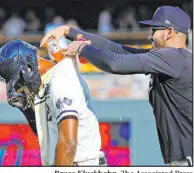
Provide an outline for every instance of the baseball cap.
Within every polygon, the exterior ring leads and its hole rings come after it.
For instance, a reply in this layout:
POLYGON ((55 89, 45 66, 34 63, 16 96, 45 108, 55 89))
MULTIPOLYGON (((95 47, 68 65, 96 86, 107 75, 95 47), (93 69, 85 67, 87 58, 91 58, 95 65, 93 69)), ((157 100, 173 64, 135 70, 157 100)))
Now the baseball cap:
POLYGON ((175 29, 177 31, 183 33, 187 35, 189 33, 191 25, 191 20, 188 14, 178 7, 168 6, 160 6, 155 12, 151 20, 141 21, 139 21, 139 23, 152 26, 157 26, 161 27, 162 26, 171 27, 175 29))

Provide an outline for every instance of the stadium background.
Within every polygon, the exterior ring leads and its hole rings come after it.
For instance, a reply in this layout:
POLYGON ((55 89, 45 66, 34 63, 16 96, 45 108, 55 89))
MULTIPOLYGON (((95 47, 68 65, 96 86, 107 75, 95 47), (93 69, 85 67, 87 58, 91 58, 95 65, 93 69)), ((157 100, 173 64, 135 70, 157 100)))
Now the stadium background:
MULTIPOLYGON (((10 40, 18 38, 29 42, 39 47, 39 42, 43 35, 45 28, 54 24, 68 24, 103 36, 120 43, 135 47, 150 48, 151 46, 147 38, 149 34, 149 29, 143 26, 138 25, 137 21, 147 19, 151 17, 158 6, 163 5, 173 5, 178 6, 183 9, 193 17, 192 1, 170 0, 172 1, 163 0, 106 0, 102 1, 98 0, 60 0, 56 1, 52 0, 42 0, 38 2, 30 0, 26 1, 22 1, 22 6, 19 1, 7 0, 0 3, 0 46, 10 40)), ((147 92, 149 81, 149 76, 142 75, 124 76, 107 74, 101 71, 90 64, 80 64, 80 70, 88 84, 92 95, 95 101, 95 107, 98 118, 100 122, 100 130, 102 138, 102 148, 105 152, 110 166, 115 166, 164 165, 161 155, 158 140, 154 118, 151 107, 148 102, 147 92)), ((22 114, 16 109, 9 106, 6 101, 6 92, 4 83, 0 80, 0 166, 40 166, 40 155, 38 143, 36 136, 34 136, 22 114)), ((46 58, 49 58, 45 50, 39 48, 38 54, 46 58)), ((188 41, 188 48, 191 52, 192 42, 192 31, 188 41)))

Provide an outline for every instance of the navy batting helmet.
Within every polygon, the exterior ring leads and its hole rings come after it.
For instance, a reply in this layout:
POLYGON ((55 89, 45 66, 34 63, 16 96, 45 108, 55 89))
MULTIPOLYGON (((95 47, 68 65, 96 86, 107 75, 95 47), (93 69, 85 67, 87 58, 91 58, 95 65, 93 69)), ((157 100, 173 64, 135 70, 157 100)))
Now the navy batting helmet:
POLYGON ((39 87, 41 83, 41 80, 38 68, 37 55, 37 51, 36 47, 33 46, 26 42, 19 40, 13 40, 4 45, 0 50, 0 76, 5 80, 7 89, 8 102, 13 106, 21 109, 24 110, 27 104, 29 106, 27 95, 29 95, 20 89, 25 86, 28 88, 29 93, 33 95, 34 96, 38 91, 39 87))

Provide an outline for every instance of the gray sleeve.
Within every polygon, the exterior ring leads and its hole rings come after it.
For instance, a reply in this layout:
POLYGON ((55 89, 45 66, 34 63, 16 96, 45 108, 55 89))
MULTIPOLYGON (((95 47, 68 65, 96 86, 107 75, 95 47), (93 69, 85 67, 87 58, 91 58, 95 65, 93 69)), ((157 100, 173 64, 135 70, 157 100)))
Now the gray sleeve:
POLYGON ((85 39, 91 41, 91 45, 97 48, 98 48, 109 51, 119 54, 125 54, 134 53, 132 54, 148 52, 151 50, 149 49, 139 49, 130 47, 120 44, 116 43, 105 38, 104 37, 89 33, 73 28, 72 26, 69 31, 68 38, 68 39, 72 40, 76 40, 77 33, 78 34, 82 34, 85 39))
POLYGON ((82 50, 80 55, 86 59, 95 66, 104 71, 109 73, 116 74, 145 74, 144 69, 140 60, 137 55, 138 54, 118 54, 100 49, 92 47, 93 46, 86 45, 82 50))
POLYGON ((98 49, 88 45, 86 45, 82 50, 80 55, 86 59, 94 65, 100 69, 107 72, 117 74, 162 74, 175 78, 177 77, 177 73, 173 66, 172 60, 163 52, 161 51, 155 51, 147 53, 133 54, 118 54, 100 49, 98 49))

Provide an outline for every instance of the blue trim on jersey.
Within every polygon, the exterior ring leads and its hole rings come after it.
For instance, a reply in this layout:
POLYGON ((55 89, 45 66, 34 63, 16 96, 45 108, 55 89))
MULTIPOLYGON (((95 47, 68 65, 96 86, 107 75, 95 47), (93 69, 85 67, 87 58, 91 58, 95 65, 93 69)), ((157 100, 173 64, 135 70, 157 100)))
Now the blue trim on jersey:
POLYGON ((80 83, 83 89, 83 91, 87 105, 88 109, 90 109, 90 111, 94 113, 95 116, 95 112, 93 106, 93 101, 91 97, 91 95, 89 91, 88 85, 86 83, 83 79, 79 72, 76 70, 76 73, 80 83))
POLYGON ((62 111, 56 118, 56 121, 63 113, 72 112, 77 113, 77 114, 79 113, 75 110, 64 110, 66 111, 62 111))

